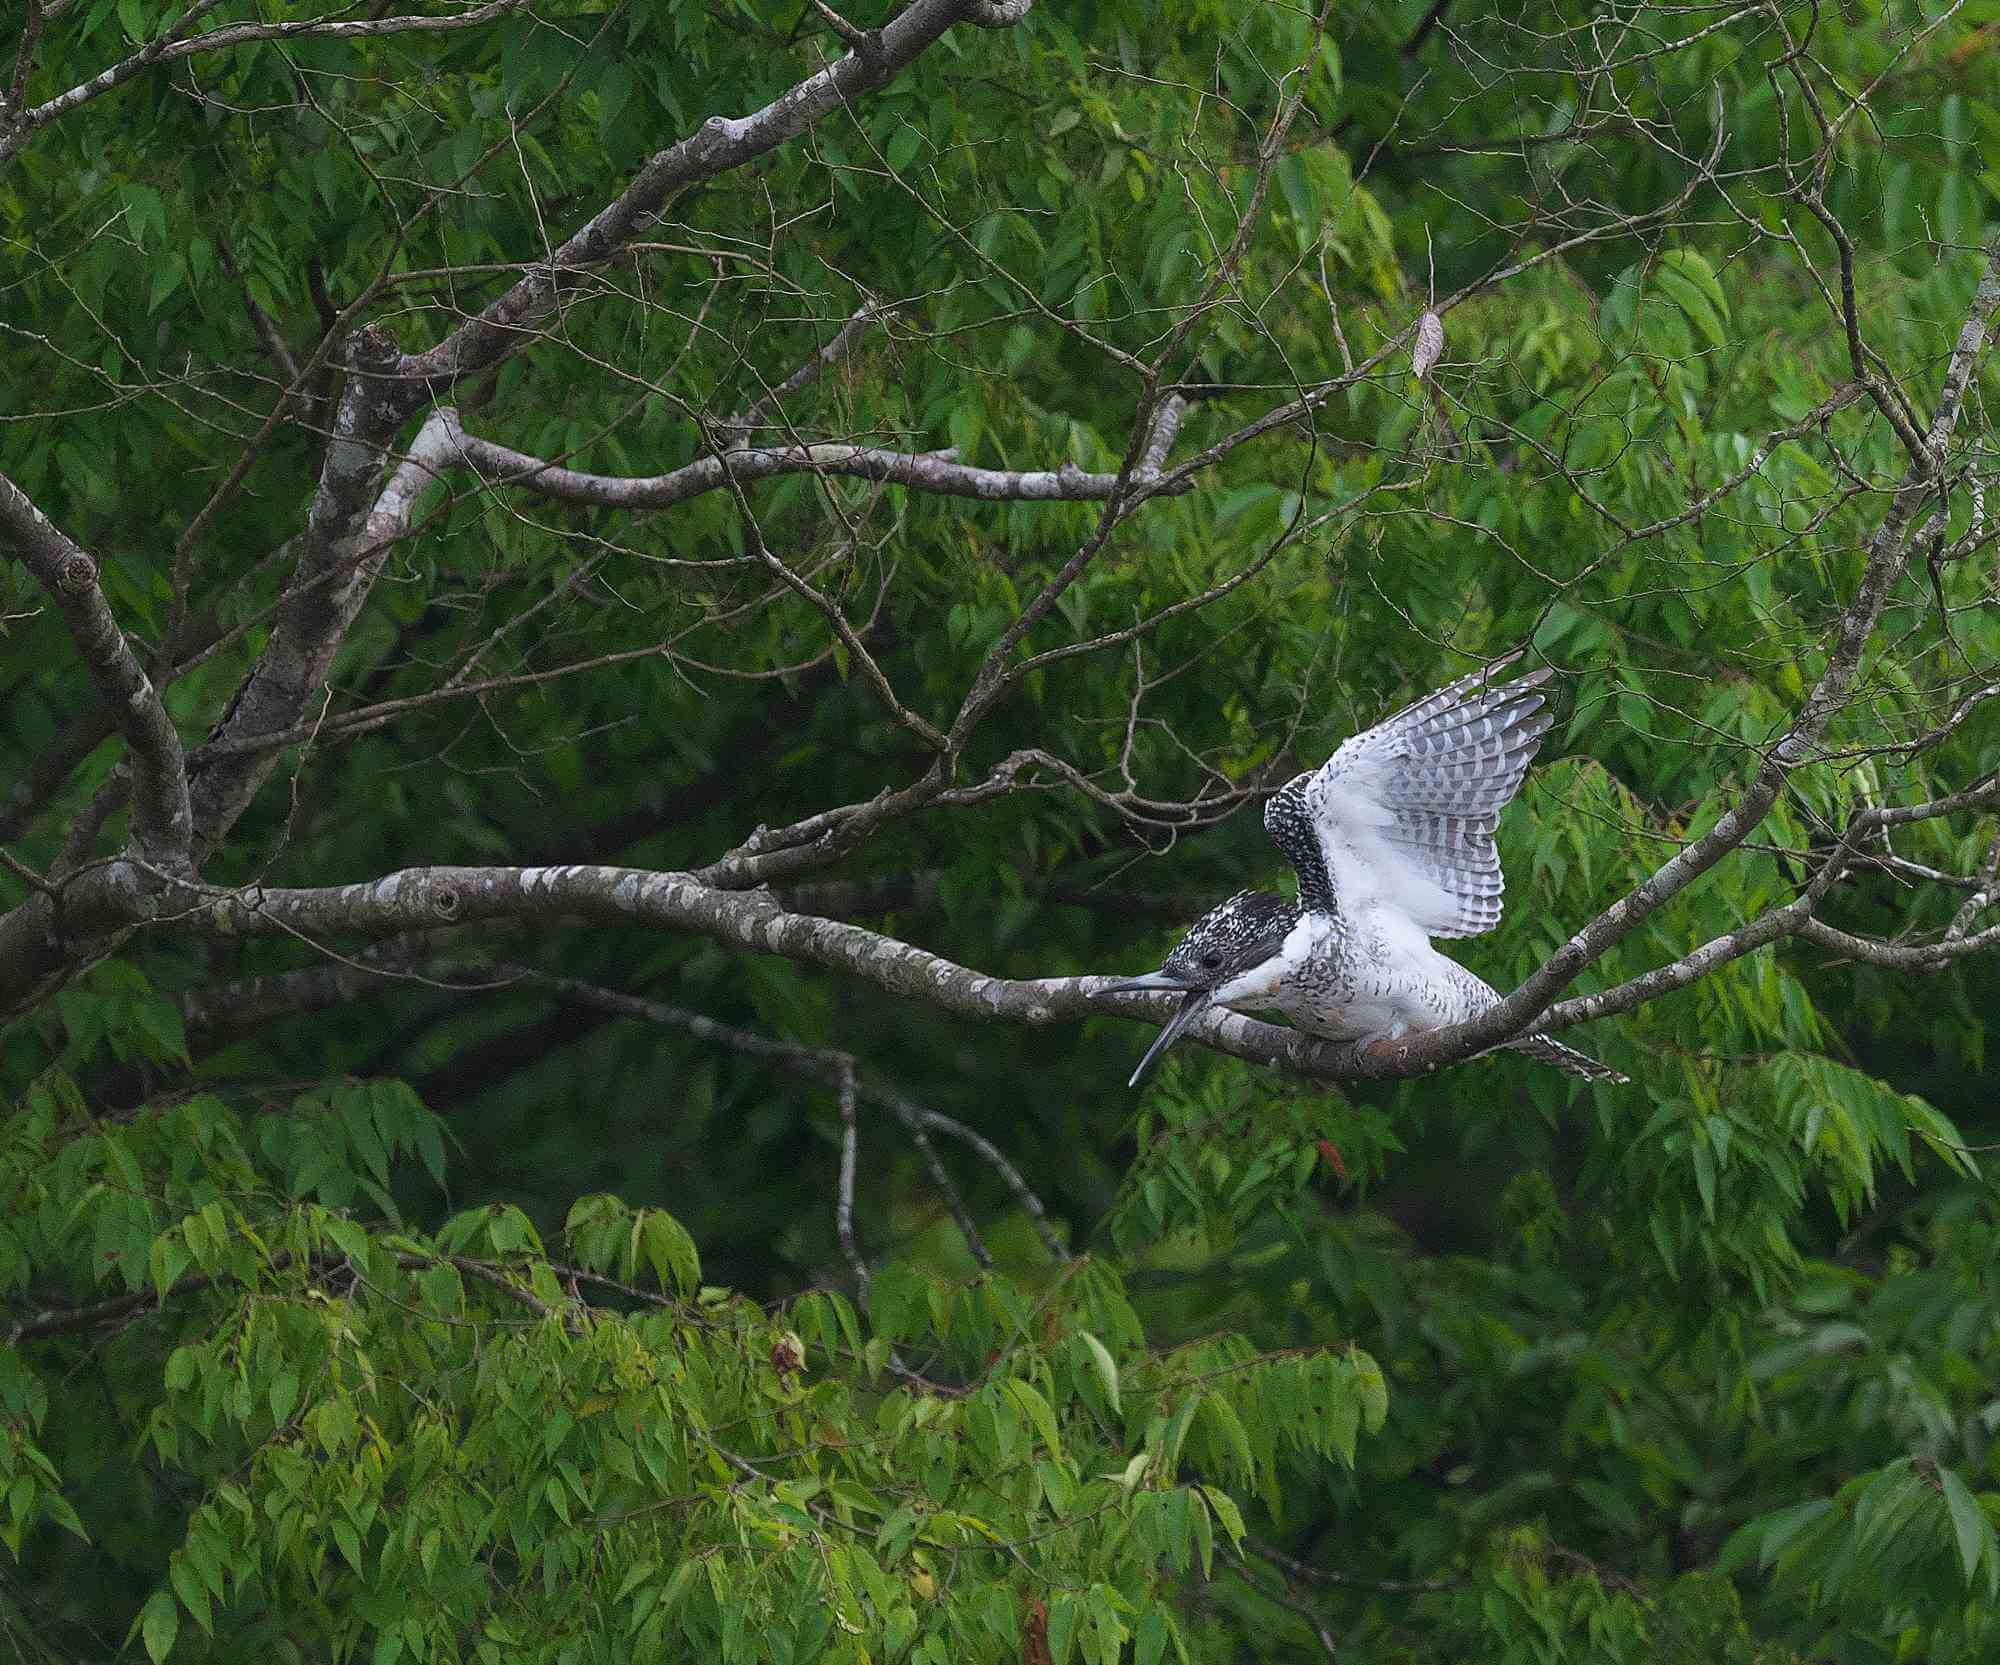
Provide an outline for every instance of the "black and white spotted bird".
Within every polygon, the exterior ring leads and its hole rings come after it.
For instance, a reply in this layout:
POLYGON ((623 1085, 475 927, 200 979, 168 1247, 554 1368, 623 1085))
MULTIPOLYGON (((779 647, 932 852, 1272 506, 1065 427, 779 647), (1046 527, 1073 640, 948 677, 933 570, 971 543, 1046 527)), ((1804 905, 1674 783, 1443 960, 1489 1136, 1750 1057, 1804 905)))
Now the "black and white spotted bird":
MULTIPOLYGON (((1252 889, 1231 897, 1196 923, 1157 971, 1094 992, 1178 991, 1185 998, 1133 1072, 1133 1086, 1195 1018, 1214 1004, 1245 1011, 1278 1011, 1307 1033, 1365 1044, 1464 1021, 1500 1001, 1497 990, 1431 946, 1431 938, 1475 936, 1499 923, 1505 883, 1493 835, 1502 809, 1513 799, 1551 719, 1539 688, 1552 674, 1547 668, 1499 685, 1493 677, 1520 659, 1520 650, 1452 683, 1343 743, 1323 766, 1289 781, 1265 806, 1265 827, 1298 876, 1298 900, 1252 889)), ((1542 1033, 1507 1042, 1507 1047, 1590 1080, 1623 1082, 1628 1078, 1542 1033)))

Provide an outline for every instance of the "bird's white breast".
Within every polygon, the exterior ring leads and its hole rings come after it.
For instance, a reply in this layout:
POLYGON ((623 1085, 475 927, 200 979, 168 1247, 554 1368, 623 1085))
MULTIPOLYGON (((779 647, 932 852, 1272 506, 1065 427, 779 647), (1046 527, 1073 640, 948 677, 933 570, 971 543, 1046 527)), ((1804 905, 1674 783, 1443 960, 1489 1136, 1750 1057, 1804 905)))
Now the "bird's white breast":
POLYGON ((1484 991, 1485 986, 1432 947, 1423 929, 1394 907, 1363 908, 1354 918, 1306 913, 1288 935, 1279 954, 1218 992, 1224 1004, 1246 1008, 1265 1007, 1280 1010, 1298 1027, 1329 1038, 1350 1039, 1428 1028, 1459 1019, 1484 1003, 1470 998, 1464 985, 1484 991))

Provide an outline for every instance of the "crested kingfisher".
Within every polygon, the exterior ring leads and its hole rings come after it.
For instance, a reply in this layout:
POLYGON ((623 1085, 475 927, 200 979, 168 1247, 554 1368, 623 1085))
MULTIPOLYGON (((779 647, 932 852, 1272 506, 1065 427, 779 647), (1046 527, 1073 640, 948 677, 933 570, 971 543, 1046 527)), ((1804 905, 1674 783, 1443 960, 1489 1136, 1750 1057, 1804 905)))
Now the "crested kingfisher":
MULTIPOLYGON (((1308 1034, 1366 1044, 1465 1021, 1501 1000, 1490 985, 1431 946, 1431 937, 1470 937, 1492 928, 1501 918, 1504 880, 1493 834, 1551 720, 1539 688, 1553 674, 1546 668, 1497 686, 1492 678, 1521 658, 1519 649, 1350 738, 1319 769, 1297 776, 1266 802, 1265 828, 1298 876, 1298 900, 1251 889, 1234 895, 1196 922, 1156 972, 1114 983, 1094 993, 1173 991, 1184 997, 1130 1077, 1134 1087, 1187 1026, 1214 1004, 1241 1011, 1276 1010, 1308 1034)), ((1544 1034, 1529 1034, 1504 1045, 1591 1081, 1624 1082, 1629 1078, 1544 1034)))

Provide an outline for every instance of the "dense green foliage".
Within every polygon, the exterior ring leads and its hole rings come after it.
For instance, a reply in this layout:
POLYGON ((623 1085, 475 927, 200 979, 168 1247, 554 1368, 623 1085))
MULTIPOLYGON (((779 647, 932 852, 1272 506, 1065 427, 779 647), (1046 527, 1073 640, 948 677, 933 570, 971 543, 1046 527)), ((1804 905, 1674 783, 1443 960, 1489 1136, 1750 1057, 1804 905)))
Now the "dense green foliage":
MULTIPOLYGON (((1566 1036, 1637 1079, 1590 1088, 1505 1055, 1414 1080, 1312 1083, 1184 1044, 1141 1097, 1121 1085, 1151 1031, 1109 1018, 1024 1028, 696 931, 546 922, 444 932, 367 963, 360 940, 224 934, 186 907, 92 942, 1 1033, 0 1621, 23 1657, 233 1661, 990 1660, 1972 1661, 2000 1656, 2000 1207, 1978 1149, 2000 1126, 1983 1073, 2000 981, 1990 954, 1912 968, 1793 936, 1566 1036), (836 1216, 848 1129, 858 1146, 853 1264, 836 1216)), ((2000 10, 1907 4, 1721 12, 1654 6, 1105 4, 950 32, 897 78, 766 155, 690 187, 496 366, 437 393, 476 435, 593 475, 656 475, 700 458, 869 299, 897 308, 784 405, 783 436, 935 453, 984 469, 1118 471, 1159 382, 1190 398, 1170 459, 1206 458, 1187 490, 1126 507, 1006 662, 1046 653, 971 727, 951 781, 966 789, 1031 748, 1012 790, 918 804, 772 879, 778 897, 1011 980, 1142 969, 1209 902, 1280 873, 1250 798, 1395 705, 1518 643, 1563 670, 1562 718, 1502 832, 1509 915, 1461 957, 1504 989, 1719 820, 1827 668, 1911 459, 1890 411, 1926 426, 1982 276, 2000 182, 2000 10), (1434 303, 1447 333, 1439 367, 1411 374, 1409 328, 1434 303), (1871 395, 1857 384, 1836 226, 1846 239, 1871 395), (1328 399, 1244 428, 1361 365, 1328 399)), ((843 49, 811 5, 552 2, 453 30, 272 39, 162 60, 46 123, 0 170, 0 470, 85 549, 191 753, 219 726, 272 636, 329 449, 346 343, 368 322, 418 353, 517 282, 674 138, 767 103, 843 49)), ((199 858, 211 886, 342 886, 421 864, 607 863, 695 871, 752 836, 917 781, 933 755, 788 570, 840 605, 905 712, 947 733, 997 642, 1102 526, 1102 501, 979 501, 807 470, 636 513, 453 474, 426 490, 266 786, 199 858)), ((1819 746, 1750 840, 1595 961, 1569 992, 1610 989, 1792 901, 1860 812, 1979 787, 1985 796, 1871 837, 1818 915, 1868 944, 1937 943, 1992 869, 2000 722, 1971 696, 2000 680, 2000 573, 1984 528, 1996 374, 1982 358, 1921 532, 1819 746)), ((123 848, 126 744, 50 596, 9 559, 0 744, 10 908, 123 848)), ((299 0, 80 0, 36 22, 32 106, 173 29, 321 16, 299 0)))

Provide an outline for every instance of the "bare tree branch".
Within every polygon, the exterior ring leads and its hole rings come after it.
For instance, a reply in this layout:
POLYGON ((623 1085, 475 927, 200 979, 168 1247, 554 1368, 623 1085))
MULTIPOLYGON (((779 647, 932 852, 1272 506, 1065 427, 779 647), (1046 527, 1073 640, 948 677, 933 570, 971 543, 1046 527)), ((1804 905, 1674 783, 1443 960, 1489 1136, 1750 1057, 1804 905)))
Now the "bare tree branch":
POLYGON ((870 1270, 859 1249, 853 1225, 855 1184, 858 1164, 858 1120, 856 1110, 853 1059, 842 1055, 837 1073, 838 1104, 842 1129, 836 1207, 836 1233, 855 1277, 859 1297, 865 1305, 871 1281, 870 1270))
POLYGON ((188 871, 193 823, 187 775, 180 738, 153 685, 113 615, 98 583, 99 564, 41 512, 10 478, 0 474, 0 535, 56 603, 98 690, 116 717, 127 742, 135 786, 132 828, 135 852, 150 866, 176 875, 188 871))
POLYGON ((723 428, 734 447, 749 447, 761 430, 777 423, 784 402, 817 380, 824 371, 845 358, 872 328, 893 318, 898 308, 869 300, 856 310, 832 337, 789 376, 774 387, 767 388, 759 399, 723 428))
MULTIPOLYGON (((890 991, 971 1015, 1041 1025, 1072 1018, 1111 1015, 1169 1016, 1173 1003, 1168 997, 1140 994, 1092 1000, 1091 993, 1113 979, 1093 976, 1014 981, 989 976, 854 924, 786 912, 767 892, 718 890, 684 873, 600 866, 532 868, 431 867, 402 870, 365 883, 327 888, 246 887, 240 891, 181 882, 172 888, 177 910, 160 922, 211 936, 281 935, 316 943, 335 936, 387 937, 474 923, 544 924, 576 920, 698 932, 737 947, 850 971, 890 991)), ((1187 1031, 1223 1051, 1261 1063, 1283 1063, 1328 1080, 1345 1072, 1351 1049, 1237 1015, 1215 1012, 1187 1031)), ((0 944, 0 1002, 10 1006, 25 993, 32 961, 0 944)), ((135 921, 129 904, 121 915, 118 898, 93 894, 94 912, 75 921, 76 930, 102 932, 135 921)))
POLYGON ((1073 1257, 1050 1226, 1042 1203, 1011 1161, 991 1142, 971 1128, 942 1113, 909 1105, 906 1100, 891 1098, 888 1102, 905 1118, 906 1124, 937 1129, 965 1142, 995 1168, 1030 1218, 1038 1234, 1054 1259, 1067 1264, 1073 1257))
MULTIPOLYGON (((1085 472, 1068 463, 1054 470, 997 470, 961 465, 944 453, 907 453, 843 443, 817 443, 783 447, 725 449, 662 475, 629 477, 589 474, 568 469, 456 429, 456 413, 445 407, 438 413, 452 423, 459 457, 487 484, 516 486, 553 499, 633 511, 665 509, 730 485, 799 473, 867 479, 942 495, 990 501, 1102 501, 1118 486, 1119 475, 1085 472)), ((1192 490, 1193 480, 1182 480, 1175 491, 1192 490)))

